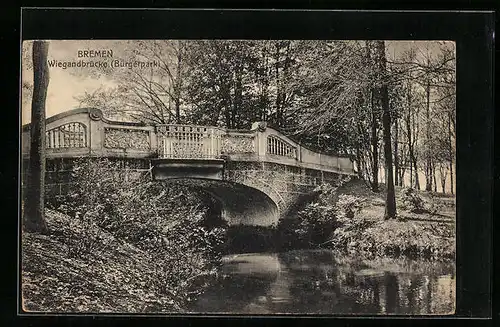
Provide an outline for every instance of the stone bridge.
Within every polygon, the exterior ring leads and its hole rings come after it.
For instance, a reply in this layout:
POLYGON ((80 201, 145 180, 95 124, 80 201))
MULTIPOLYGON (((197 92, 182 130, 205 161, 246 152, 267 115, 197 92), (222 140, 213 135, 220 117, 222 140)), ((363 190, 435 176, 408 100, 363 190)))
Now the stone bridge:
MULTIPOLYGON (((222 216, 231 224, 263 225, 267 226, 276 223, 279 218, 285 217, 294 204, 323 182, 335 183, 343 176, 356 176, 353 163, 348 157, 332 156, 316 152, 306 148, 262 122, 253 123, 251 130, 234 130, 208 126, 180 125, 147 125, 142 123, 113 121, 106 119, 98 108, 79 108, 50 117, 46 121, 46 191, 50 195, 64 194, 70 186, 71 161, 79 157, 100 157, 113 158, 122 162, 124 169, 137 172, 148 172, 153 180, 180 183, 202 188, 222 203, 222 216)), ((29 158, 29 124, 22 127, 23 170, 26 169, 29 158)))

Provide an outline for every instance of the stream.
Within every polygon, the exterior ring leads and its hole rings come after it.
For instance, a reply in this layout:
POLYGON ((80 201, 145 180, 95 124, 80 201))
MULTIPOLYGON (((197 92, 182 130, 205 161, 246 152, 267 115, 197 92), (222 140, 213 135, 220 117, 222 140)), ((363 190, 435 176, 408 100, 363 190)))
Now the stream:
POLYGON ((352 255, 339 254, 330 250, 297 250, 281 253, 255 253, 233 254, 224 256, 216 282, 201 295, 188 310, 193 313, 266 314, 322 314, 353 315, 395 314, 399 315, 452 314, 455 308, 455 266, 453 262, 438 262, 419 260, 383 258, 366 260, 352 255))

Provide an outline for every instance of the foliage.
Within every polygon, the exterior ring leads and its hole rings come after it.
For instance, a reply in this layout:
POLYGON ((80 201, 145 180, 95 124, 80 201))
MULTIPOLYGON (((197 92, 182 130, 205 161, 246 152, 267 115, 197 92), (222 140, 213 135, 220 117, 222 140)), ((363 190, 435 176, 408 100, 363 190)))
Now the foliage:
POLYGON ((98 238, 94 244, 93 251, 84 255, 74 255, 66 249, 79 242, 86 242, 87 237, 94 235, 86 232, 86 227, 79 219, 48 209, 46 213, 47 222, 50 232, 49 236, 35 233, 22 233, 22 308, 29 312, 85 313, 133 313, 182 311, 178 301, 168 293, 161 293, 155 287, 154 263, 150 254, 122 240, 116 238, 108 232, 96 226, 98 238))
POLYGON ((348 219, 350 219, 354 218, 355 213, 358 212, 361 208, 361 203, 362 199, 356 196, 352 195, 343 194, 341 195, 340 195, 336 204, 336 206, 341 217, 348 219))
POLYGON ((328 240, 336 226, 337 220, 337 213, 334 207, 330 205, 322 205, 318 203, 309 203, 303 210, 299 211, 298 216, 299 223, 298 227, 295 231, 297 234, 299 241, 308 245, 321 244, 328 240))
POLYGON ((338 211, 336 207, 331 204, 331 200, 339 186, 346 181, 339 181, 340 185, 322 184, 316 188, 317 195, 315 199, 305 204, 302 208, 298 210, 296 216, 280 220, 277 226, 277 233, 280 240, 280 246, 286 248, 298 248, 302 247, 309 248, 312 246, 319 246, 329 240, 338 223, 338 211))
POLYGON ((175 300, 177 304, 182 305, 191 300, 204 288, 200 286, 201 281, 214 274, 221 255, 220 250, 225 237, 225 227, 211 227, 205 203, 195 191, 176 185, 153 183, 144 176, 137 179, 127 178, 127 171, 121 168, 119 164, 106 159, 83 159, 76 162, 73 169, 73 177, 75 184, 67 198, 59 200, 59 210, 72 215, 84 229, 85 238, 69 242, 72 256, 85 257, 94 252, 96 244, 100 242, 99 233, 104 230, 120 240, 132 245, 149 254, 155 265, 155 289, 162 294, 166 294, 175 300))
POLYGON ((426 211, 425 208, 425 204, 423 198, 412 188, 405 188, 402 193, 402 207, 405 208, 411 212, 416 213, 421 213, 426 211))

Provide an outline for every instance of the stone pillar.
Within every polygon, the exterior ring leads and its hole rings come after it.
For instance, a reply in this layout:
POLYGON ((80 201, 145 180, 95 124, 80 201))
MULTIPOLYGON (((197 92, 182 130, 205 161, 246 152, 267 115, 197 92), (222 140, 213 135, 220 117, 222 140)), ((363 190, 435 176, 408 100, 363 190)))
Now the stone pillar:
POLYGON ((153 129, 149 131, 150 146, 151 152, 158 152, 158 140, 156 131, 153 129))
POLYGON ((88 115, 90 116, 89 133, 90 149, 92 154, 101 154, 104 146, 104 128, 102 120, 102 112, 99 110, 94 110, 88 115))
POLYGON ((266 156, 267 148, 267 133, 265 132, 267 127, 267 123, 265 122, 254 122, 252 125, 252 131, 256 131, 256 151, 259 157, 264 157, 266 156))

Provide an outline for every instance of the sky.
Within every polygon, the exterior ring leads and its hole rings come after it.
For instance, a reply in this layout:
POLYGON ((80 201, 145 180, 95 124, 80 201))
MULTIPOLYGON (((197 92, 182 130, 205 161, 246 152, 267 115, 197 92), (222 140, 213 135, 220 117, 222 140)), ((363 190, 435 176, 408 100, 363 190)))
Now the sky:
MULTIPOLYGON (((47 93, 46 106, 46 116, 49 117, 65 111, 71 110, 79 107, 79 103, 74 97, 84 94, 86 91, 90 93, 102 87, 113 87, 117 85, 113 78, 108 78, 104 75, 97 77, 92 77, 85 74, 74 74, 74 68, 65 69, 54 67, 49 67, 49 71, 50 79, 47 93)), ((48 60, 74 61, 78 60, 77 54, 78 50, 87 48, 98 49, 114 49, 115 55, 120 52, 119 41, 107 40, 50 40, 49 47, 48 60)), ((396 56, 407 48, 412 44, 416 44, 421 46, 429 45, 431 49, 437 48, 437 41, 387 41, 388 57, 396 56)), ((22 96, 27 101, 22 101, 21 116, 22 125, 30 122, 31 99, 25 95, 22 96)), ((23 81, 33 82, 33 73, 32 69, 26 67, 23 58, 22 77, 23 81)), ((24 41, 23 46, 30 52, 29 43, 24 41)))

